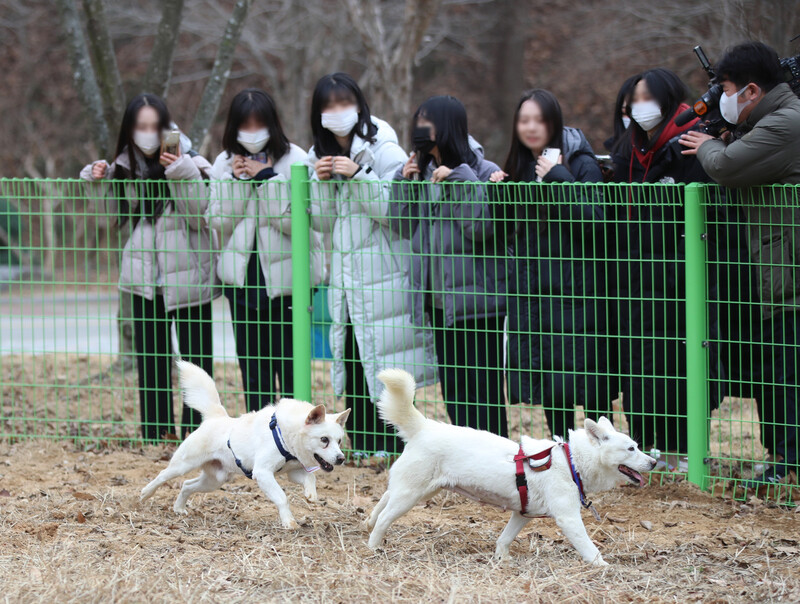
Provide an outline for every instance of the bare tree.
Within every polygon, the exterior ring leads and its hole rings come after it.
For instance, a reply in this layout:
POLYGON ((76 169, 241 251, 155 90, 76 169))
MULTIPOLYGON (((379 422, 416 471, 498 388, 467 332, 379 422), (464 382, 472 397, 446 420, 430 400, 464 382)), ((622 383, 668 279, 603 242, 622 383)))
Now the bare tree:
POLYGON ((210 76, 205 88, 189 134, 190 137, 200 149, 202 149, 211 123, 218 110, 220 101, 225 89, 236 49, 252 0, 237 0, 226 26, 210 76))
POLYGON ((404 1, 402 21, 399 27, 387 29, 381 1, 362 2, 358 0, 342 0, 350 16, 350 24, 359 34, 366 50, 368 78, 371 85, 371 104, 397 127, 400 140, 406 140, 408 133, 408 114, 413 84, 413 67, 424 36, 439 9, 442 0, 408 0, 404 1))
POLYGON ((143 89, 159 96, 166 98, 172 72, 173 56, 178 39, 183 14, 184 0, 164 0, 161 19, 158 26, 158 30, 143 84, 143 89))

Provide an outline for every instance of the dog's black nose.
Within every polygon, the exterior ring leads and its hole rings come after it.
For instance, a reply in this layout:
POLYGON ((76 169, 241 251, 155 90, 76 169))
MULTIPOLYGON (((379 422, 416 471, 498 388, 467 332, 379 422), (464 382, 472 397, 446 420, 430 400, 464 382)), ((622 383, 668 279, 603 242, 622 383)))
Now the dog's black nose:
POLYGON ((336 465, 340 465, 344 463, 345 459, 345 455, 341 455, 336 458, 336 465))

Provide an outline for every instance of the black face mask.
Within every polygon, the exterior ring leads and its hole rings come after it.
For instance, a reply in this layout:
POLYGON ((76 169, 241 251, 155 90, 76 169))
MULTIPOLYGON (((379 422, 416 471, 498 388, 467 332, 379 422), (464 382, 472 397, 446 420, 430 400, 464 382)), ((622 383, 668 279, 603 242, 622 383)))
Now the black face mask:
POLYGON ((412 134, 412 140, 414 149, 421 153, 425 154, 429 153, 436 145, 436 141, 430 139, 431 130, 430 127, 415 127, 412 134))

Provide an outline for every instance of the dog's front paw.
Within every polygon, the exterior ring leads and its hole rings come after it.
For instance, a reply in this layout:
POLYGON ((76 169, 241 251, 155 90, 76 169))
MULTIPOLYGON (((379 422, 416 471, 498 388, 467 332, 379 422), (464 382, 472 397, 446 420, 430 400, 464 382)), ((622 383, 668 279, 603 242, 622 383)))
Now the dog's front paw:
POLYGON ((282 522, 282 526, 284 529, 291 530, 295 530, 299 528, 298 524, 294 518, 290 519, 282 522))
POLYGON ((305 499, 309 502, 317 502, 319 498, 315 490, 312 492, 306 492, 304 493, 305 499))
POLYGON ((495 563, 500 563, 508 557, 509 552, 508 548, 503 549, 497 548, 491 560, 495 563))
POLYGON ((596 558, 591 562, 592 565, 600 567, 609 566, 609 563, 608 563, 604 560, 600 554, 598 554, 596 558))
POLYGON ((188 515, 189 513, 186 507, 184 506, 178 506, 176 504, 173 508, 174 513, 182 515, 188 515))

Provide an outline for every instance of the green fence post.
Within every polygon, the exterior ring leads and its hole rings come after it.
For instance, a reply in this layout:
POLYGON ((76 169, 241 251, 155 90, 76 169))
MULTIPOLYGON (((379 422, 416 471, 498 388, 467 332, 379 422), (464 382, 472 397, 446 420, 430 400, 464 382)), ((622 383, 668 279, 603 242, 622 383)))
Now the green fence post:
POLYGON ((311 364, 312 360, 311 339, 311 329, 312 319, 311 315, 310 236, 310 194, 307 167, 300 162, 291 166, 291 207, 292 283, 292 317, 293 369, 294 378, 293 389, 293 396, 300 400, 311 401, 311 364))
POLYGON ((706 460, 708 453, 708 357, 706 293, 706 234, 702 201, 704 193, 703 185, 695 183, 685 187, 686 285, 686 318, 687 376, 688 480, 704 489, 706 474, 706 460))

